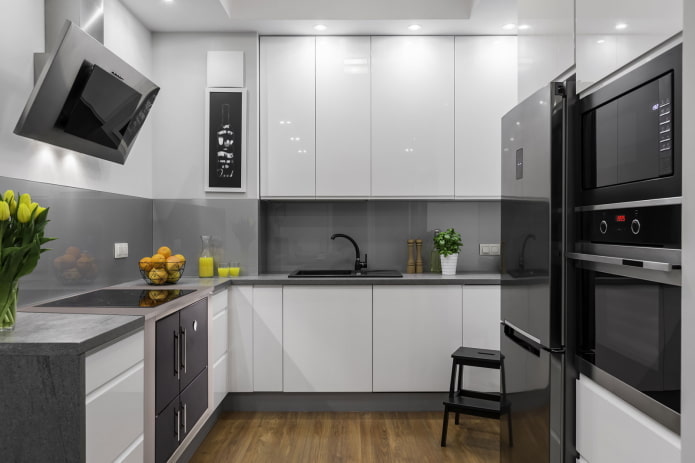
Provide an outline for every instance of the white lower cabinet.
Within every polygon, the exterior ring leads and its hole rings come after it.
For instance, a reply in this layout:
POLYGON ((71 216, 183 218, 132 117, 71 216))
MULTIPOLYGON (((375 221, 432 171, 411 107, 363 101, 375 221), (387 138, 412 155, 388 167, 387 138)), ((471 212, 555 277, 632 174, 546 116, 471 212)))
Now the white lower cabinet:
POLYGON ((144 462, 143 447, 144 423, 144 331, 141 330, 103 349, 87 355, 85 359, 86 446, 86 462, 105 462, 120 461, 144 462))
POLYGON ((253 298, 254 286, 232 286, 229 292, 229 312, 228 316, 229 326, 228 333, 229 337, 228 352, 228 392, 253 392, 253 298))
POLYGON ((227 394, 228 386, 228 367, 227 369, 228 357, 229 330, 228 313, 228 290, 224 290, 210 296, 210 311, 212 319, 211 324, 211 353, 209 365, 212 365, 211 371, 212 375, 211 383, 212 389, 212 409, 214 410, 222 401, 227 394))
POLYGON ((282 286, 266 286, 253 288, 253 387, 254 391, 283 391, 283 385, 283 295, 282 286))
MULTIPOLYGON (((499 285, 463 285, 462 289, 463 313, 463 345, 469 347, 498 350, 500 349, 500 341, 501 297, 499 285)), ((500 392, 500 371, 495 369, 471 367, 465 367, 463 380, 464 388, 484 392, 500 392)))
POLYGON ((462 336, 462 325, 461 286, 426 286, 373 286, 373 331, 374 355, 373 388, 374 392, 399 391, 448 391, 451 366, 451 353, 461 346, 462 336))
POLYGON ((372 286, 283 286, 283 383, 285 392, 370 392, 372 388, 372 286))
POLYGON ((597 384, 582 374, 576 384, 576 411, 576 450, 587 463, 679 463, 681 459, 681 448, 680 437, 597 384))

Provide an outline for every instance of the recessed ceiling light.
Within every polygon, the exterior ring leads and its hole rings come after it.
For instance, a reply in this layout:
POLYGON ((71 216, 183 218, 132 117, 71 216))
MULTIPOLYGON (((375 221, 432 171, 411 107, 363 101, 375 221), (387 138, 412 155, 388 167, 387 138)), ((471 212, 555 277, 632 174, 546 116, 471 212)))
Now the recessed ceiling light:
POLYGON ((618 30, 622 30, 627 28, 629 26, 625 23, 618 23, 615 25, 615 29, 618 30))
POLYGON ((595 43, 600 44, 601 44, 605 43, 605 39, 600 39, 595 43))
POLYGON ((501 27, 505 30, 512 30, 516 28, 516 24, 510 23, 504 25, 501 27))
POLYGON ((322 24, 318 24, 314 26, 314 29, 317 31, 325 31, 327 28, 328 27, 322 24))
POLYGON ((165 4, 166 3, 173 3, 174 0, 163 0, 165 4))
POLYGON ((531 26, 527 24, 522 24, 518 26, 519 31, 520 30, 527 30, 531 28, 531 26))
POLYGON ((412 31, 417 31, 421 29, 423 27, 417 24, 412 24, 408 26, 408 29, 412 31))

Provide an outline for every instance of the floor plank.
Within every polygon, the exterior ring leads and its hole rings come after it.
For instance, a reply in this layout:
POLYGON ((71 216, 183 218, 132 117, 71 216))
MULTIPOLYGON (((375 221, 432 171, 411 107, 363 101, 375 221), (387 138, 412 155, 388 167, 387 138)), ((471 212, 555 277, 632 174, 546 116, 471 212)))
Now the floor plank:
POLYGON ((440 446, 442 414, 434 412, 381 412, 377 413, 299 412, 274 413, 266 412, 224 412, 192 459, 192 463, 216 463, 229 462, 262 463, 268 462, 365 463, 397 462, 438 463, 442 462, 495 463, 499 462, 499 420, 461 415, 460 425, 455 425, 451 414, 446 449, 440 446))

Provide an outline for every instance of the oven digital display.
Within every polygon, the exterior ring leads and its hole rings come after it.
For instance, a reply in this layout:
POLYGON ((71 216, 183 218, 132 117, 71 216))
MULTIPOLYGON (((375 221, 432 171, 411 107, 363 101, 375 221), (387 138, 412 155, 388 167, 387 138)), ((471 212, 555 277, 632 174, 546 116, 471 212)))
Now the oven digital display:
POLYGON ((615 221, 619 223, 626 222, 626 216, 624 215, 616 215, 615 217, 615 221))

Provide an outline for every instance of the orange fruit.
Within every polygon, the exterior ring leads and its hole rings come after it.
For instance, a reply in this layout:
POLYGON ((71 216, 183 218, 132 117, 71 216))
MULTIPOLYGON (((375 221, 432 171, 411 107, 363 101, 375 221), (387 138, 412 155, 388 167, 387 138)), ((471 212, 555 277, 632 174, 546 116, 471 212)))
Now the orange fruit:
POLYGON ((148 272, 148 276, 153 284, 162 284, 166 282, 168 277, 168 274, 165 269, 161 268, 154 268, 148 272))
POLYGON ((166 258, 170 257, 172 254, 171 250, 169 247, 163 246, 157 250, 157 254, 161 254, 162 255, 166 258))
POLYGON ((162 254, 156 253, 158 254, 154 254, 151 258, 153 268, 163 268, 165 263, 166 263, 166 256, 165 258, 162 254))
POLYGON ((75 246, 71 246, 67 248, 65 252, 66 255, 72 255, 76 257, 76 258, 80 256, 81 252, 79 248, 75 246))
POLYGON ((168 275, 167 281, 170 283, 174 283, 178 281, 181 277, 181 273, 178 271, 172 271, 174 272, 170 272, 168 275))
POLYGON ((150 257, 143 257, 139 262, 139 267, 141 270, 149 272, 153 267, 152 266, 152 258, 150 257))
POLYGON ((185 257, 181 254, 176 254, 175 257, 179 258, 181 262, 185 263, 186 261, 185 257))
POLYGON ((179 271, 183 265, 183 260, 179 258, 179 257, 175 255, 176 256, 171 256, 166 259, 166 267, 167 271, 171 273, 172 272, 179 271))

